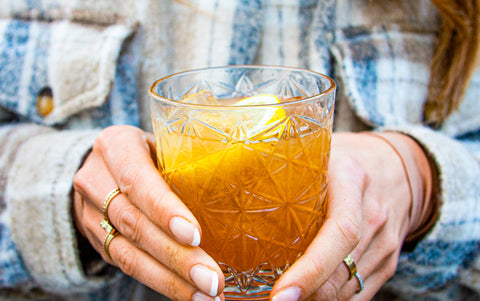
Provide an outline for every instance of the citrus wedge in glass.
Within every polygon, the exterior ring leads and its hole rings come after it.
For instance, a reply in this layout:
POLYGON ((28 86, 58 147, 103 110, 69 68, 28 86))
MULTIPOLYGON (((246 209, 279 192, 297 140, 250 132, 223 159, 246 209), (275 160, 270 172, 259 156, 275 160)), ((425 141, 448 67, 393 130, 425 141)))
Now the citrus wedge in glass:
POLYGON ((244 115, 240 110, 238 118, 235 122, 234 128, 238 127, 242 129, 242 133, 238 134, 233 133, 232 136, 242 140, 251 138, 268 129, 270 125, 284 119, 286 115, 284 110, 280 107, 270 106, 266 105, 280 104, 280 100, 277 96, 270 94, 260 94, 241 99, 232 105, 234 106, 249 106, 244 115), (256 113, 253 117, 251 111, 251 106, 258 106, 256 113))

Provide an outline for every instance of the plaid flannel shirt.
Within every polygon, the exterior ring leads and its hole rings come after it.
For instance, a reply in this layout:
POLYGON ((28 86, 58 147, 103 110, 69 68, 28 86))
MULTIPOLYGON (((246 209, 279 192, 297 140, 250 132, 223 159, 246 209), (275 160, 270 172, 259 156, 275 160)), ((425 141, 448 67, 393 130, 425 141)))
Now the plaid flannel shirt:
POLYGON ((0 0, 0 105, 0 254, 0 296, 17 300, 23 298, 83 300, 134 300, 142 298, 141 285, 118 272, 109 276, 84 275, 78 256, 74 229, 70 214, 70 192, 73 175, 100 129, 113 124, 132 124, 149 130, 147 88, 157 77, 181 70, 214 65, 243 64, 270 64, 303 67, 332 75, 338 84, 335 124, 336 130, 357 130, 367 128, 396 130, 415 137, 436 161, 440 173, 442 206, 439 219, 434 228, 412 252, 401 252, 396 275, 383 287, 406 299, 447 300, 478 297, 480 293, 480 197, 480 107, 477 102, 480 91, 480 72, 476 73, 458 111, 453 113, 437 132, 422 126, 422 108, 426 99, 429 71, 439 16, 429 1, 383 1, 337 0, 194 1, 189 4, 183 1, 159 2, 144 8, 146 1, 65 2, 54 0, 41 2, 0 0), (46 117, 40 116, 36 108, 37 95, 44 87, 50 87, 54 96, 54 110, 46 117))

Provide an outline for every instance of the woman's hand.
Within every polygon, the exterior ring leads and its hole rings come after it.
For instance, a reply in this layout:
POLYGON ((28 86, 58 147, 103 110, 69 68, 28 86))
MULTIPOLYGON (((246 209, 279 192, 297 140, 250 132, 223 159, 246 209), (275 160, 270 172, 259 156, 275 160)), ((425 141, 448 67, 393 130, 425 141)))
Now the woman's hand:
POLYGON ((216 262, 199 247, 201 230, 197 221, 188 209, 170 190, 155 167, 155 150, 152 135, 130 126, 113 126, 102 131, 98 137, 91 152, 76 175, 74 181, 74 215, 77 227, 106 261, 119 267, 122 271, 155 290, 174 300, 214 300, 215 296, 220 295, 215 300, 223 299, 224 277, 216 262), (102 207, 106 196, 119 186, 121 193, 112 200, 108 208, 108 216, 111 224, 118 230, 119 234, 111 242, 108 249, 112 259, 107 258, 103 250, 103 244, 107 234, 100 224, 103 218, 102 207))
MULTIPOLYGON (((404 167, 398 155, 388 142, 369 134, 337 133, 333 137, 328 179, 328 208, 326 220, 316 237, 307 250, 277 282, 271 294, 274 301, 311 300, 370 300, 382 286, 395 272, 401 247, 413 223, 410 219, 411 207, 416 202, 422 202, 423 192, 422 171, 414 169, 414 175, 410 175, 412 186, 411 192, 404 167), (354 277, 349 281, 350 272, 343 260, 350 254, 355 262, 364 283, 364 289, 356 295, 360 288, 360 282, 354 277)), ((421 150, 410 151, 413 145, 418 146, 414 140, 404 135, 393 133, 383 134, 409 154, 409 163, 416 162, 414 156, 425 156, 421 150)), ((417 167, 415 163, 409 170, 417 167)))

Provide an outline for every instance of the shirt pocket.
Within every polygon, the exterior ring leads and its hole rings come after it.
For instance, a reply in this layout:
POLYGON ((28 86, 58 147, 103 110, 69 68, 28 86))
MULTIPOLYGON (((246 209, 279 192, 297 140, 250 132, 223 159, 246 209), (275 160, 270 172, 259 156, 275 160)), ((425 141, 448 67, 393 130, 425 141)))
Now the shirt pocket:
POLYGON ((337 40, 331 49, 335 64, 335 75, 339 85, 339 97, 345 97, 357 115, 368 124, 374 126, 400 125, 405 123, 418 124, 423 121, 423 107, 427 98, 430 73, 430 63, 433 53, 434 37, 431 33, 408 32, 382 28, 352 28, 337 31, 337 40))
POLYGON ((0 23, 0 106, 16 114, 21 118, 47 125, 54 125, 63 124, 71 117, 87 110, 101 106, 106 102, 112 90, 117 69, 117 65, 123 44, 134 30, 134 26, 127 24, 99 25, 66 21, 45 22, 2 19, 0 23))

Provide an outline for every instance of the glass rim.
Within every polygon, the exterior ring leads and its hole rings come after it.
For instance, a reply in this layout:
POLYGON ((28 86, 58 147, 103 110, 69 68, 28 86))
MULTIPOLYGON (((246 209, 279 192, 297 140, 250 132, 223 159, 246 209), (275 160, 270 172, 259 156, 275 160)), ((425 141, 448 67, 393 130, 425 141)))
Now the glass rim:
POLYGON ((149 95, 156 101, 191 107, 196 107, 208 109, 224 109, 228 108, 231 109, 235 108, 237 109, 254 108, 288 106, 296 104, 306 103, 310 101, 317 101, 318 99, 335 92, 336 88, 336 84, 334 80, 327 75, 304 68, 291 67, 287 66, 267 65, 228 65, 222 66, 206 67, 195 69, 191 69, 178 72, 157 79, 149 88, 149 95), (331 85, 325 91, 308 97, 279 103, 266 104, 233 106, 231 105, 215 105, 197 104, 181 102, 177 101, 161 96, 154 91, 158 84, 168 79, 186 74, 202 72, 208 70, 215 70, 228 69, 226 68, 239 69, 271 69, 296 71, 313 74, 326 80, 331 85))

